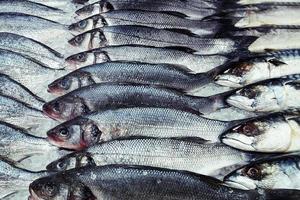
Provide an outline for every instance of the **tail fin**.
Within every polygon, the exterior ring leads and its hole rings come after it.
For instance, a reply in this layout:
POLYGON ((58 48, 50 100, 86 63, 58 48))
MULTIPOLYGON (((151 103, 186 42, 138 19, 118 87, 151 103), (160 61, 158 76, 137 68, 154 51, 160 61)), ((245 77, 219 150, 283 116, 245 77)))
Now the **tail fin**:
POLYGON ((300 198, 300 190, 284 189, 275 189, 271 190, 267 189, 269 190, 265 190, 261 193, 263 193, 265 197, 264 199, 267 200, 299 200, 300 198))

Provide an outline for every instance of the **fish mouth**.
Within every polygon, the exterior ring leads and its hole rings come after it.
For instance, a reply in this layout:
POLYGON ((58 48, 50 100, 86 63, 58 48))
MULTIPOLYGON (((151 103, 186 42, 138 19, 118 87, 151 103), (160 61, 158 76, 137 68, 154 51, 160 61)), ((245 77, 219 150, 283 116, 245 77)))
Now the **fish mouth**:
POLYGON ((249 151, 253 151, 257 150, 252 146, 252 140, 251 142, 250 138, 244 138, 246 139, 250 139, 247 141, 242 141, 239 139, 235 137, 233 136, 235 135, 229 136, 231 135, 222 135, 220 138, 220 139, 223 143, 232 147, 235 148, 242 150, 249 151))
POLYGON ((47 91, 49 93, 57 95, 64 95, 65 93, 63 89, 53 86, 49 85, 47 91))
POLYGON ((227 185, 227 186, 243 190, 249 190, 252 188, 249 188, 244 185, 234 181, 228 180, 229 181, 225 180, 225 185, 227 185))
POLYGON ((252 111, 252 112, 256 110, 252 108, 250 103, 249 105, 245 102, 250 100, 246 99, 243 99, 243 97, 230 97, 226 99, 226 102, 231 105, 237 108, 238 108, 248 111, 252 111), (243 102, 245 103, 242 103, 243 102))
POLYGON ((227 76, 217 76, 215 79, 215 83, 220 85, 234 88, 238 88, 242 87, 242 85, 240 81, 233 81, 227 78, 227 76))

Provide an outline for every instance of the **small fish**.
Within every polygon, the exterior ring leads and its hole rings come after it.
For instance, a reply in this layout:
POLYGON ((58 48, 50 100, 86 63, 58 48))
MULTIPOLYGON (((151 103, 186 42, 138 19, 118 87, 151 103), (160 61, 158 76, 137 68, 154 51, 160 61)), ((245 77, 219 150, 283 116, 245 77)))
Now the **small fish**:
POLYGON ((298 111, 300 107, 299 101, 295 101, 299 94, 299 74, 296 74, 285 77, 274 79, 248 86, 237 91, 226 99, 227 103, 238 108, 248 110, 246 111, 261 112, 266 112, 264 113, 275 112, 287 111, 291 110, 294 111, 298 111))
MULTIPOLYGON (((213 81, 213 77, 215 77, 221 67, 214 69, 207 73, 196 74, 190 70, 177 65, 163 64, 153 64, 133 62, 125 62, 108 62, 87 66, 76 70, 56 80, 48 85, 48 92, 61 95, 82 87, 97 83, 112 82, 119 82, 136 83, 158 85, 170 88, 180 89, 186 92, 200 88, 208 83, 213 81)), ((221 68, 227 67, 225 66, 221 68)))
POLYGON ((205 98, 198 97, 187 95, 178 91, 157 86, 137 84, 115 83, 102 83, 88 86, 75 90, 67 94, 57 98, 43 105, 43 110, 45 114, 52 118, 62 120, 69 120, 81 115, 91 113, 91 112, 109 108, 132 107, 140 106, 145 107, 151 107, 174 108, 181 110, 199 114, 200 113, 209 113, 226 106, 223 99, 225 94, 213 96, 205 98))
POLYGON ((124 108, 113 110, 99 111, 91 114, 78 117, 70 121, 63 123, 47 132, 49 142, 57 146, 69 149, 80 149, 98 143, 120 138, 124 138, 132 136, 140 136, 164 138, 173 137, 197 137, 214 142, 219 142, 219 135, 230 128, 242 122, 238 121, 226 122, 214 120, 210 120, 191 113, 173 109, 163 108, 150 108, 135 107, 133 108, 124 108))
POLYGON ((14 164, 7 161, 2 158, 0 160, 0 198, 2 199, 6 199, 18 191, 27 190, 31 182, 38 178, 40 178, 49 175, 49 172, 43 171, 38 172, 34 172, 16 167, 15 168, 14 164))
POLYGON ((80 152, 76 152, 63 157, 47 166, 48 170, 58 171, 65 170, 78 166, 95 165, 100 166, 112 164, 140 165, 180 170, 186 170, 200 174, 221 177, 227 170, 226 168, 244 165, 252 161, 263 158, 265 155, 248 153, 244 153, 220 143, 208 143, 198 139, 172 139, 164 138, 166 139, 143 138, 139 139, 133 138, 134 139, 115 140, 90 147, 80 152))
POLYGON ((120 25, 116 26, 104 26, 104 27, 91 30, 76 36, 70 40, 69 43, 74 46, 80 46, 87 49, 98 48, 108 46, 133 45, 139 45, 161 47, 168 47, 172 46, 179 47, 186 47, 196 51, 197 54, 205 55, 220 54, 228 54, 243 50, 247 51, 248 46, 254 42, 258 38, 249 36, 250 37, 224 38, 213 38, 201 37, 183 30, 171 31, 173 30, 159 29, 150 27, 133 25, 120 25), (83 44, 83 41, 89 41, 84 39, 86 38, 92 39, 87 44, 83 44))
POLYGON ((138 46, 127 45, 123 46, 115 46, 105 47, 83 52, 70 56, 66 60, 66 66, 71 69, 72 68, 79 68, 84 66, 91 65, 97 63, 101 63, 109 61, 117 61, 140 62, 156 64, 167 64, 180 65, 193 71, 196 73, 200 73, 209 71, 215 68, 228 62, 231 58, 227 56, 219 55, 197 55, 190 51, 190 49, 176 47, 160 48, 156 47, 138 46), (135 52, 141 52, 138 54, 135 52))
POLYGON ((242 123, 230 129, 223 133, 221 137, 221 141, 226 144, 235 148, 247 151, 268 152, 281 152, 279 153, 287 152, 300 151, 300 121, 299 117, 289 117, 281 115, 276 114, 265 117, 259 118, 242 123))
POLYGON ((23 36, 11 33, 1 32, 0 33, 0 48, 6 50, 12 51, 24 55, 28 56, 40 62, 43 62, 47 67, 57 69, 61 69, 65 67, 63 65, 64 63, 63 55, 47 46, 39 42, 23 36))
POLYGON ((36 109, 31 107, 28 105, 15 99, 0 95, 0 121, 3 121, 23 128, 30 132, 34 135, 42 137, 46 137, 46 132, 51 128, 59 124, 55 121, 51 119, 44 115, 43 115, 42 111, 36 109))
POLYGON ((295 49, 291 50, 285 50, 272 53, 263 54, 256 57, 240 61, 233 63, 229 69, 222 73, 217 76, 215 80, 216 83, 221 85, 235 88, 239 88, 248 85, 261 81, 270 79, 277 78, 288 75, 296 74, 300 73, 300 68, 298 67, 300 63, 300 49, 295 49))
POLYGON ((246 189, 260 189, 258 188, 267 189, 296 189, 300 190, 300 176, 299 169, 300 159, 299 155, 290 155, 286 156, 282 156, 278 158, 258 161, 243 167, 231 173, 224 178, 225 183, 230 186, 237 188, 246 189))
POLYGON ((161 12, 141 10, 113 10, 108 12, 99 14, 100 15, 94 15, 79 21, 69 26, 69 30, 78 33, 82 33, 92 29, 99 28, 106 26, 127 25, 139 25, 151 27, 155 28, 168 29, 185 29, 190 31, 195 34, 202 36, 214 35, 220 31, 225 25, 220 21, 205 21, 193 20, 189 19, 186 15, 180 13, 174 12, 161 12))

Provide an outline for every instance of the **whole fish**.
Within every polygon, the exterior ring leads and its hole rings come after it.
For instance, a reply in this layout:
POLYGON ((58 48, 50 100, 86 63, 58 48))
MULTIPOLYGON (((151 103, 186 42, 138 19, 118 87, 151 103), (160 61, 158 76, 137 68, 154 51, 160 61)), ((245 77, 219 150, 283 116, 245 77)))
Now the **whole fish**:
POLYGON ((23 103, 14 99, 0 95, 0 121, 3 121, 23 128, 35 135, 37 136, 44 137, 46 136, 46 131, 55 126, 59 123, 47 117, 48 116, 44 116, 42 112, 23 103))
POLYGON ((38 178, 49 175, 49 172, 43 171, 38 172, 34 172, 27 170, 22 169, 14 166, 13 163, 6 161, 1 158, 0 161, 0 198, 2 199, 6 199, 8 198, 15 193, 22 190, 28 190, 28 188, 31 182, 38 178))
POLYGON ((268 159, 264 161, 255 162, 233 172, 224 178, 225 184, 235 187, 245 189, 256 189, 260 188, 277 189, 277 188, 284 189, 300 189, 300 176, 299 169, 300 159, 299 155, 291 155, 289 156, 285 156, 274 159, 268 159))
POLYGON ((95 164, 98 166, 113 164, 140 165, 157 167, 180 170, 186 170, 200 174, 221 177, 227 170, 226 168, 243 165, 257 159, 264 157, 265 155, 247 153, 243 153, 220 143, 208 143, 194 139, 190 140, 168 139, 162 139, 143 138, 139 139, 115 140, 90 147, 87 149, 80 152, 76 152, 65 156, 47 166, 48 170, 58 171, 72 168, 79 166, 91 165, 95 164))
POLYGON ((221 141, 226 144, 235 148, 247 151, 268 152, 287 152, 300 151, 300 121, 299 117, 290 117, 276 114, 256 119, 241 123, 235 127, 231 128, 222 134, 221 141))
POLYGON ((35 60, 27 56, 21 55, 21 54, 6 50, 0 50, 0 73, 7 75, 27 88, 33 93, 38 96, 48 101, 52 96, 46 90, 47 86, 58 77, 67 74, 66 70, 59 70, 46 67, 42 63, 35 60))
POLYGON ((86 49, 96 48, 108 46, 133 45, 139 45, 161 47, 167 47, 171 46, 180 47, 186 47, 196 51, 197 53, 202 55, 221 54, 227 54, 242 50, 247 50, 248 46, 256 40, 256 37, 250 37, 226 38, 205 38, 180 30, 175 31, 163 29, 159 29, 150 27, 133 25, 119 25, 117 26, 104 26, 104 27, 91 30, 76 36, 68 42, 74 46, 85 46, 86 49), (90 37, 91 41, 85 45, 82 43, 86 37, 90 37))
POLYGON ((75 13, 83 18, 97 14, 113 10, 128 10, 135 9, 139 10, 160 11, 172 11, 182 13, 188 16, 192 19, 196 19, 198 20, 211 15, 217 13, 218 9, 207 7, 207 1, 185 1, 177 0, 173 1, 147 0, 129 1, 117 0, 110 0, 108 1, 98 1, 85 6, 77 10, 75 13))
POLYGON ((94 15, 74 23, 69 26, 69 30, 76 32, 82 33, 92 29, 99 28, 105 26, 128 25, 139 25, 151 27, 155 28, 168 29, 185 29, 190 31, 195 34, 203 36, 214 35, 220 31, 225 25, 218 21, 206 21, 192 20, 188 18, 183 14, 175 12, 161 12, 141 10, 113 10, 108 12, 97 15, 94 15))
POLYGON ((45 138, 36 137, 31 135, 26 130, 4 122, 0 122, 0 147, 1 151, 0 152, 0 156, 8 160, 18 163, 18 166, 26 166, 26 169, 36 170, 40 170, 45 168, 45 163, 49 163, 50 160, 54 161, 64 155, 66 155, 66 151, 59 150, 58 148, 49 144, 45 138), (39 160, 39 162, 30 163, 30 159, 35 156, 43 157, 43 160, 39 160))
POLYGON ((48 92, 55 94, 65 94, 76 89, 97 83, 112 82, 120 82, 135 83, 159 85, 165 87, 179 89, 187 92, 199 88, 212 81, 220 69, 222 67, 214 69, 210 73, 196 74, 190 70, 177 65, 163 64, 153 64, 133 62, 125 62, 108 62, 87 66, 76 70, 56 80, 48 85, 48 92))
POLYGON ((67 94, 57 98, 43 105, 43 112, 50 117, 56 119, 65 120, 69 120, 78 116, 100 110, 109 108, 132 107, 140 106, 145 107, 153 107, 172 108, 195 113, 209 113, 226 106, 223 99, 223 94, 205 98, 190 96, 172 89, 163 88, 158 86, 145 85, 139 84, 104 83, 100 84, 95 84, 75 90, 67 94))
POLYGON ((170 64, 181 65, 197 73, 206 72, 211 70, 219 66, 224 64, 230 60, 230 57, 219 55, 197 55, 183 48, 174 47, 170 48, 159 48, 143 46, 134 46, 126 45, 124 46, 115 46, 105 47, 83 52, 70 56, 66 60, 66 65, 69 68, 79 68, 88 65, 110 61, 125 61, 140 62, 156 64, 170 64), (141 52, 138 54, 135 52, 141 52))
POLYGON ((299 199, 299 191, 295 190, 263 190, 259 192, 254 190, 249 191, 236 189, 225 186, 218 180, 206 176, 183 171, 176 171, 165 169, 155 168, 143 166, 130 166, 110 165, 101 167, 86 167, 69 171, 38 179, 29 186, 30 194, 29 200, 40 200, 45 199, 49 200, 60 199, 67 199, 68 196, 74 196, 78 199, 100 199, 115 200, 119 199, 126 200, 138 200, 142 199, 161 200, 255 200, 259 199, 264 200, 275 200, 279 198, 293 200, 299 199))
POLYGON ((56 69, 60 69, 64 67, 63 64, 64 64, 63 55, 47 46, 39 42, 23 36, 11 33, 1 32, 0 33, 0 47, 1 49, 13 51, 30 57, 34 59, 44 63, 47 67, 56 69))
POLYGON ((40 42, 63 54, 71 54, 77 52, 83 51, 86 49, 81 49, 78 47, 72 47, 67 41, 74 36, 68 31, 67 26, 50 20, 35 16, 21 13, 11 12, 6 13, 0 13, 0 32, 5 32, 17 34, 40 42))
POLYGON ((285 50, 272 53, 265 54, 260 56, 233 63, 230 68, 216 77, 216 83, 225 86, 231 87, 238 88, 255 83, 261 81, 269 79, 278 78, 282 76, 296 74, 300 73, 299 65, 300 63, 300 49, 295 49, 291 50, 285 50))
POLYGON ((163 108, 147 108, 136 107, 132 108, 124 108, 113 110, 100 111, 91 114, 78 117, 70 121, 61 124, 47 132, 49 142, 57 146, 69 149, 81 149, 94 144, 115 139, 133 136, 140 136, 164 138, 175 137, 197 137, 214 142, 218 142, 220 134, 242 122, 238 121, 226 122, 214 120, 210 120, 191 113, 173 109, 163 108))
POLYGON ((295 101, 299 94, 299 74, 297 74, 284 77, 270 80, 246 87, 239 90, 226 99, 227 103, 233 106, 250 111, 259 112, 277 112, 289 110, 294 111, 299 111, 300 105, 298 101, 295 101))
POLYGON ((7 76, 2 74, 0 74, 0 95, 2 95, 14 98, 27 104, 36 109, 40 109, 41 110, 43 105, 45 102, 44 100, 36 96, 26 88, 19 83, 13 80, 7 76))

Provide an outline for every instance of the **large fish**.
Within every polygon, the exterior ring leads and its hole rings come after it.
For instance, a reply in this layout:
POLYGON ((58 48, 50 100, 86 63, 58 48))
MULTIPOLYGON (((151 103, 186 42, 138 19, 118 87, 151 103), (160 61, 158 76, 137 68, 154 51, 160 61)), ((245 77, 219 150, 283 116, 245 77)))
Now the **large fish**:
POLYGON ((21 55, 21 54, 6 50, 0 50, 0 73, 7 75, 27 88, 33 93, 38 96, 46 100, 48 100, 53 96, 48 93, 46 89, 49 83, 53 81, 58 77, 66 74, 67 72, 64 70, 58 70, 46 67, 42 63, 31 58, 30 57, 21 55))
POLYGON ((285 50, 267 54, 241 61, 236 62, 232 64, 230 68, 216 77, 216 83, 225 86, 236 88, 238 88, 261 81, 276 78, 278 78, 282 76, 296 74, 300 73, 300 68, 298 67, 300 64, 300 49, 296 49, 292 50, 285 50))
POLYGON ((195 34, 203 36, 214 35, 220 32, 224 26, 226 25, 219 21, 205 21, 193 20, 189 19, 183 14, 178 13, 174 12, 160 12, 140 10, 115 10, 108 12, 97 15, 91 16, 75 23, 69 26, 69 30, 78 33, 82 33, 95 28, 99 28, 105 26, 128 25, 139 25, 151 27, 155 28, 168 29, 185 29, 190 31, 195 34))
POLYGON ((202 55, 221 54, 228 54, 240 51, 247 51, 249 45, 253 43, 258 38, 249 36, 250 37, 224 38, 205 38, 189 33, 184 33, 187 31, 179 30, 175 31, 135 25, 120 25, 116 26, 104 26, 104 27, 91 30, 76 36, 68 42, 74 46, 88 49, 109 46, 132 45, 139 45, 161 47, 168 47, 173 46, 178 47, 186 47, 191 49, 202 55), (83 44, 86 37, 91 39, 89 43, 83 44))
POLYGON ((125 61, 140 62, 158 64, 170 64, 181 65, 188 68, 196 73, 206 72, 211 70, 219 66, 224 64, 230 60, 230 58, 225 56, 219 55, 197 55, 185 49, 176 47, 168 48, 159 48, 143 46, 134 46, 126 45, 124 46, 117 46, 105 47, 83 52, 70 56, 66 60, 66 65, 70 68, 79 68, 88 65, 110 61, 125 61))
POLYGON ((53 161, 59 158, 67 153, 66 151, 60 150, 56 147, 49 144, 45 138, 36 137, 29 134, 26 130, 4 122, 0 122, 0 156, 6 159, 14 162, 20 166, 26 166, 26 169, 37 170, 45 169, 45 164, 49 162, 49 159, 53 161), (39 162, 35 162, 34 158, 40 158, 39 162))
POLYGON ((300 74, 290 75, 290 76, 266 81, 262 82, 252 85, 248 86, 237 91, 225 100, 231 105, 243 109, 250 111, 259 112, 267 112, 294 111, 299 111, 300 104, 297 100, 299 93, 299 80, 300 74))
POLYGON ((66 199, 69 197, 76 197, 76 199, 99 199, 116 200, 120 199, 125 200, 139 200, 143 199, 160 200, 255 200, 259 199, 264 200, 274 200, 279 199, 298 200, 300 195, 298 190, 262 190, 259 192, 254 190, 248 191, 231 188, 225 186, 219 181, 210 177, 183 171, 176 171, 165 169, 154 168, 142 166, 130 166, 110 165, 101 167, 88 167, 72 170, 35 180, 30 186, 30 194, 29 200, 51 200, 66 199))
POLYGON ((222 134, 221 139, 222 142, 235 148, 247 151, 270 152, 287 152, 300 151, 300 130, 299 125, 300 121, 299 117, 295 117, 291 116, 290 117, 276 114, 244 122, 228 130, 222 134))
POLYGON ((81 116, 70 121, 63 123, 47 132, 49 142, 57 146, 70 149, 80 149, 93 144, 120 138, 124 138, 132 136, 140 136, 164 138, 173 137, 197 137, 214 142, 218 142, 220 134, 242 122, 238 121, 226 122, 214 120, 210 120, 191 113, 173 109, 161 108, 150 108, 135 107, 133 108, 126 108, 96 112, 89 115, 81 116))
POLYGON ((255 160, 263 158, 265 155, 248 153, 241 152, 225 145, 220 143, 207 143, 202 141, 198 141, 194 138, 190 140, 188 139, 183 140, 175 139, 162 139, 143 138, 139 139, 115 140, 90 147, 85 150, 67 155, 47 166, 48 170, 58 171, 72 168, 79 166, 91 165, 95 164, 99 166, 111 164, 141 165, 157 167, 180 170, 185 170, 201 174, 224 178, 223 175, 231 171, 237 166, 240 166, 255 160))
POLYGON ((51 68, 59 69, 65 67, 63 66, 64 62, 63 55, 47 46, 39 42, 23 36, 11 33, 1 32, 0 32, 0 47, 1 49, 13 51, 30 57, 43 63, 48 67, 51 68))
POLYGON ((112 82, 120 82, 135 83, 159 85, 165 87, 179 89, 185 91, 199 90, 208 83, 213 82, 213 79, 221 68, 226 68, 226 66, 217 68, 207 73, 196 74, 190 70, 177 65, 163 64, 153 64, 133 62, 123 62, 108 62, 92 65, 78 69, 64 76, 57 79, 48 86, 48 92, 55 94, 65 94, 79 88, 97 83, 112 82))
POLYGON ((49 173, 45 171, 35 172, 34 172, 27 170, 22 169, 14 166, 13 163, 6 161, 1 158, 0 161, 0 198, 5 200, 10 198, 15 193, 24 190, 28 190, 28 188, 31 182, 38 178, 40 178, 49 175, 49 173))
POLYGON ((46 136, 46 132, 51 128, 57 125, 59 123, 51 119, 44 115, 41 111, 31 107, 24 103, 8 97, 4 96, 0 96, 0 121, 3 121, 23 128, 35 135, 37 136, 44 137, 46 136))
POLYGON ((299 169, 300 159, 299 155, 290 155, 273 159, 268 159, 263 161, 255 162, 233 172, 226 176, 224 180, 226 184, 235 187, 243 189, 256 189, 260 188, 277 189, 300 189, 300 174, 299 169))
POLYGON ((139 106, 146 107, 154 107, 173 108, 196 113, 209 113, 227 106, 224 102, 224 96, 227 94, 218 95, 204 98, 186 95, 175 90, 164 88, 158 86, 116 83, 104 83, 100 84, 95 84, 75 90, 67 94, 57 98, 43 105, 43 110, 49 117, 62 120, 69 120, 81 115, 90 113, 94 111, 110 108, 131 107, 139 106))

